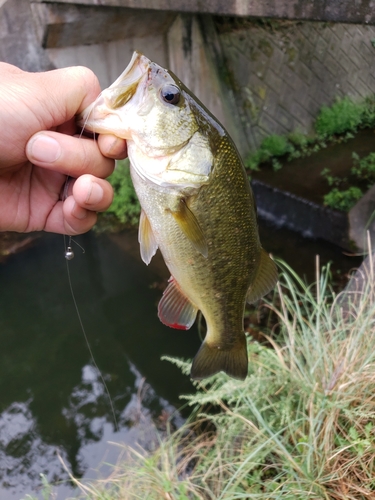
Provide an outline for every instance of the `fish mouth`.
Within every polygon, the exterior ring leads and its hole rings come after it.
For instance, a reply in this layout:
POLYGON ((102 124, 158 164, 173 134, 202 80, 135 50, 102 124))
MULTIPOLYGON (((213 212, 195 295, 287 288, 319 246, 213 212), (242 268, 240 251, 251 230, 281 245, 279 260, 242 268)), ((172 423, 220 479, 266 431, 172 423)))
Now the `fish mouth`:
POLYGON ((129 138, 127 132, 121 128, 122 122, 122 118, 119 110, 129 102, 135 95, 141 81, 148 78, 148 74, 151 61, 138 51, 134 51, 131 60, 126 68, 123 72, 110 87, 102 91, 96 100, 77 116, 77 124, 84 129, 96 133, 111 133, 121 138, 129 138))

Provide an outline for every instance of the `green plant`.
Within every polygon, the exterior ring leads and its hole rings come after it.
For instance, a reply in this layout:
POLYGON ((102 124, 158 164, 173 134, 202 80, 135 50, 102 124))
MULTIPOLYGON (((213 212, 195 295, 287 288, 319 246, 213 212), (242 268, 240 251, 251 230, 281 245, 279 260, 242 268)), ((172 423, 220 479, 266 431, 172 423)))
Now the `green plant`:
POLYGON ((366 183, 368 189, 375 183, 375 153, 371 153, 365 157, 360 158, 358 154, 354 153, 352 154, 353 162, 353 166, 351 170, 351 174, 359 181, 366 183))
POLYGON ((373 127, 375 124, 375 96, 373 95, 365 98, 364 103, 364 111, 361 126, 364 127, 373 127))
MULTIPOLYGON (((40 473, 40 476, 42 485, 41 492, 43 500, 52 500, 55 496, 53 491, 53 487, 48 480, 48 478, 42 473, 40 473)), ((27 493, 23 500, 38 500, 38 497, 28 494, 27 493)))
POLYGON ((285 136, 273 134, 267 137, 262 141, 261 148, 265 151, 267 155, 272 156, 282 156, 290 152, 291 148, 289 143, 285 136))
POLYGON ((293 145, 298 147, 302 149, 302 148, 306 147, 309 143, 309 138, 304 134, 300 132, 296 131, 292 132, 287 135, 287 138, 293 145))
POLYGON ((272 160, 273 166, 275 170, 279 169, 280 163, 275 159, 277 158, 291 153, 294 149, 293 145, 289 142, 285 136, 273 134, 265 138, 264 138, 258 150, 252 155, 248 159, 246 163, 247 167, 251 170, 255 171, 259 169, 259 164, 272 160))
POLYGON ((341 190, 336 187, 332 189, 329 193, 324 196, 324 205, 328 206, 335 209, 347 212, 352 208, 363 195, 362 189, 352 186, 345 190, 341 190))
POLYGON ((329 186, 338 186, 347 180, 345 179, 347 178, 343 178, 331 175, 331 170, 328 168, 324 168, 321 172, 321 174, 326 180, 329 186))
MULTIPOLYGON (((122 160, 117 162, 116 163, 116 167, 113 173, 108 179, 114 190, 114 199, 112 204, 103 215, 106 218, 112 220, 112 224, 133 225, 138 223, 140 211, 140 205, 135 192, 131 179, 128 160, 122 160)), ((107 227, 106 225, 102 220, 101 225, 107 227)))
POLYGON ((344 211, 349 211, 363 195, 365 191, 375 184, 375 153, 370 153, 367 157, 360 158, 358 154, 354 152, 352 153, 353 163, 353 167, 351 168, 349 177, 344 177, 332 176, 330 169, 326 168, 322 170, 321 174, 326 180, 329 186, 333 186, 332 190, 324 196, 324 204, 333 208, 344 211))
POLYGON ((315 129, 318 134, 322 136, 331 136, 337 134, 342 134, 347 131, 355 131, 361 123, 364 115, 365 109, 364 103, 357 103, 353 101, 348 97, 345 97, 341 99, 337 99, 331 107, 323 106, 315 122, 315 129))
MULTIPOLYGON (((254 499, 260 500, 331 499, 373 499, 375 491, 375 430, 373 424, 375 413, 375 352, 373 348, 375 334, 374 277, 369 276, 362 294, 337 296, 331 291, 329 269, 318 272, 316 286, 308 286, 284 264, 279 263, 282 270, 278 286, 272 301, 266 303, 277 319, 273 332, 264 332, 265 344, 249 342, 249 374, 245 381, 236 381, 221 373, 195 384, 198 392, 184 397, 194 410, 193 418, 150 453, 127 447, 128 461, 117 466, 108 481, 84 486, 86 494, 93 500, 148 499, 219 500, 254 499)), ((170 358, 188 375, 191 363, 170 358)))

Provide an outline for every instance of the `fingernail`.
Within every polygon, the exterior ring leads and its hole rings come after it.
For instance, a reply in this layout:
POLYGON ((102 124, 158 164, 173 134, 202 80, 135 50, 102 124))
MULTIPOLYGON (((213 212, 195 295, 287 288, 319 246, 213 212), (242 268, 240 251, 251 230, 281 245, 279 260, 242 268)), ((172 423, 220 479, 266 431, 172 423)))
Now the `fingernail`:
POLYGON ((51 163, 55 161, 60 157, 61 153, 61 149, 60 145, 56 140, 49 136, 41 134, 38 134, 31 140, 29 146, 31 153, 32 159, 38 161, 38 162, 51 163))
POLYGON ((100 202, 103 198, 104 192, 103 193, 103 188, 97 183, 92 181, 91 186, 86 201, 87 204, 96 204, 100 202))
POLYGON ((82 220, 86 218, 87 216, 87 210, 83 208, 75 203, 75 204, 71 212, 72 215, 76 218, 80 220, 82 220))
POLYGON ((108 149, 108 153, 110 154, 114 151, 118 149, 118 145, 120 141, 119 139, 115 138, 110 145, 108 149))
POLYGON ((116 138, 111 144, 108 150, 108 154, 116 157, 120 155, 124 155, 122 154, 127 151, 127 145, 125 140, 123 139, 116 138))

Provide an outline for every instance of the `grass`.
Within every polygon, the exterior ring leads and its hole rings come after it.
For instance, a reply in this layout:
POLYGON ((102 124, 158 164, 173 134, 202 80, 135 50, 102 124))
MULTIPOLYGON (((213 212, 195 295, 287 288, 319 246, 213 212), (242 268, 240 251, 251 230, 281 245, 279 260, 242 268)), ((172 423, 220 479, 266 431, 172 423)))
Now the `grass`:
MULTIPOLYGON (((128 447, 124 448, 128 459, 114 467, 111 477, 102 482, 80 485, 84 497, 96 500, 145 499, 186 500, 190 499, 215 500, 256 499, 260 500, 297 499, 356 500, 375 498, 375 351, 373 347, 375 341, 374 276, 370 276, 369 287, 360 293, 335 295, 331 288, 328 267, 317 273, 317 284, 308 287, 286 264, 281 264, 280 281, 272 299, 264 304, 274 319, 272 329, 264 333, 264 343, 249 342, 249 377, 241 383, 222 374, 196 384, 196 392, 183 397, 192 410, 192 417, 184 426, 159 442, 152 452, 128 447)), ((170 358, 184 373, 189 374, 190 362, 170 358)))
POLYGON ((365 102, 356 103, 348 97, 344 97, 343 99, 337 99, 331 107, 325 106, 322 107, 315 123, 315 129, 318 134, 321 135, 331 136, 337 134, 342 134, 348 131, 354 131, 358 129, 363 119, 365 111, 365 102))
POLYGON ((133 186, 130 174, 129 163, 129 159, 116 161, 116 168, 108 180, 114 188, 114 199, 112 204, 105 212, 100 215, 96 229, 99 231, 114 230, 118 230, 128 226, 133 226, 137 224, 139 220, 140 210, 140 205, 133 186))
POLYGON ((344 211, 349 211, 365 193, 369 189, 375 184, 375 153, 371 153, 365 157, 361 158, 356 153, 352 153, 353 166, 348 177, 342 177, 332 176, 329 168, 323 169, 321 173, 328 183, 332 188, 328 194, 324 196, 324 204, 333 208, 344 211))
POLYGON ((277 170, 279 166, 279 162, 277 161, 277 157, 281 157, 287 154, 292 152, 294 149, 292 145, 285 136, 273 134, 265 138, 262 142, 259 149, 257 150, 255 154, 250 157, 247 162, 247 165, 250 170, 258 170, 259 165, 264 162, 271 161, 275 170, 277 170))
POLYGON ((336 187, 332 188, 330 192, 324 195, 323 201, 324 205, 328 206, 337 210, 340 210, 345 212, 349 212, 353 206, 357 203, 364 194, 361 189, 355 186, 350 186, 348 189, 342 190, 336 187))

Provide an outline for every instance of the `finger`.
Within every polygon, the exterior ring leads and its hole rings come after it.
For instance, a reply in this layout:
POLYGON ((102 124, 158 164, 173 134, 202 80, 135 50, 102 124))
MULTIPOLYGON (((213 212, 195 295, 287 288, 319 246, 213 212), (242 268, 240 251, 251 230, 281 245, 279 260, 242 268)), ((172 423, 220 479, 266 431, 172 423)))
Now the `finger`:
POLYGON ((49 214, 44 227, 44 231, 70 235, 75 235, 84 233, 90 230, 95 224, 97 220, 97 216, 96 212, 85 209, 76 204, 73 196, 69 196, 64 202, 61 201, 57 202, 49 214))
POLYGON ((0 74, 5 74, 6 72, 12 74, 20 74, 24 72, 19 68, 11 64, 3 62, 0 62, 0 74))
POLYGON ((41 88, 45 96, 43 100, 45 115, 45 119, 50 120, 50 124, 46 123, 45 128, 48 129, 55 125, 63 123, 82 111, 97 98, 100 92, 100 85, 98 79, 90 69, 79 66, 75 67, 61 68, 56 70, 34 74, 35 81, 41 88))
POLYGON ((123 159, 128 156, 127 149, 127 145, 125 140, 116 137, 116 136, 108 134, 100 134, 98 138, 98 145, 100 150, 103 155, 110 158, 119 159, 123 159))
POLYGON ((76 178, 81 175, 89 173, 98 177, 104 178, 110 175, 114 168, 114 163, 113 159, 107 158, 102 155, 96 141, 90 139, 74 137, 56 132, 50 131, 43 131, 33 135, 26 145, 26 154, 30 162, 38 166, 56 171, 76 178))
POLYGON ((104 211, 109 207, 113 200, 113 189, 109 182, 95 177, 91 175, 83 175, 76 180, 73 186, 73 190, 72 191, 74 199, 77 205, 82 208, 93 211, 104 211))
POLYGON ((81 234, 86 232, 90 230, 95 224, 97 220, 97 216, 96 212, 86 209, 77 204, 73 196, 69 196, 63 204, 63 214, 64 230, 65 234, 72 235, 81 234))

